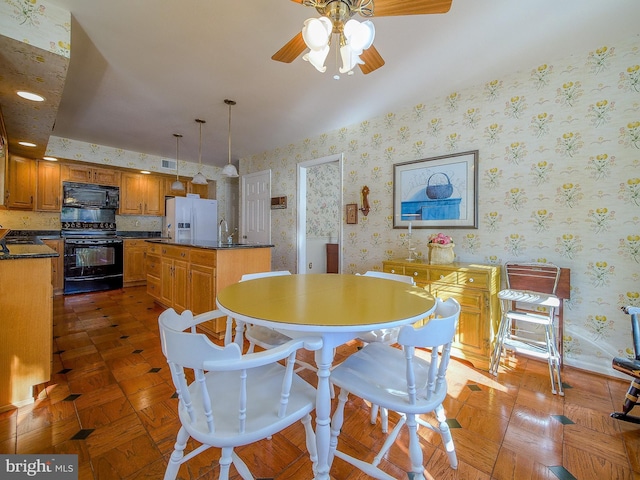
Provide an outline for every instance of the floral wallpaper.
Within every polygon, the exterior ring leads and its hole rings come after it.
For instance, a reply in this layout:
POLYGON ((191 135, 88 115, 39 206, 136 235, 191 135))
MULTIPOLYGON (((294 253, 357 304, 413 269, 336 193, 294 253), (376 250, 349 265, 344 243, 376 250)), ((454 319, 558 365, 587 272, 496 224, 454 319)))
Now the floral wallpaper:
MULTIPOLYGON (((479 225, 477 229, 451 229, 443 231, 454 238, 457 260, 500 265, 509 260, 553 262, 571 270, 571 299, 565 303, 564 351, 566 364, 609 375, 620 375, 611 369, 612 356, 633 356, 628 316, 620 312, 620 305, 640 305, 640 41, 637 36, 615 44, 585 46, 585 50, 563 59, 554 59, 502 78, 489 78, 470 89, 450 92, 445 98, 417 97, 414 105, 244 159, 240 163, 242 174, 272 169, 272 188, 296 198, 296 163, 344 152, 344 203, 359 203, 359 192, 363 185, 369 185, 371 212, 356 225, 345 225, 342 241, 345 274, 381 268, 383 260, 406 257, 406 229, 393 229, 393 164, 464 151, 479 150, 478 193, 479 225)), ((276 246, 272 268, 296 271, 296 216, 293 210, 290 215, 272 223, 272 238, 276 246)), ((437 231, 413 228, 413 237, 419 255, 426 256, 428 236, 437 231)), ((289 208, 296 209, 296 201, 290 201, 289 208)))
POLYGON ((337 238, 340 230, 340 215, 341 209, 339 197, 327 197, 327 192, 340 192, 340 174, 338 162, 324 164, 309 168, 307 174, 307 237, 322 237, 337 238))

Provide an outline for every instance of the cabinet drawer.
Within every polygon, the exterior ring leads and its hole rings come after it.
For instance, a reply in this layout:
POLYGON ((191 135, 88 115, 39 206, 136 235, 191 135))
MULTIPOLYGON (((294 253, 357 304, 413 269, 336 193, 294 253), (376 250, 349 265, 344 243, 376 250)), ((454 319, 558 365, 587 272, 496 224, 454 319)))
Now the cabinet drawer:
POLYGON ((465 307, 477 310, 483 309, 483 296, 482 292, 472 290, 464 288, 458 288, 436 282, 430 285, 430 293, 435 296, 440 298, 445 301, 449 298, 455 298, 464 310, 465 307))
POLYGON ((428 283, 429 279, 429 270, 427 269, 416 266, 410 266, 406 265, 405 268, 405 275, 412 277, 417 284, 424 284, 428 283))
POLYGON ((156 255, 149 255, 148 253, 146 261, 146 271, 148 275, 151 275, 159 278, 161 275, 161 264, 160 257, 156 255))
POLYGON ((440 282, 454 285, 458 283, 458 272, 448 269, 431 268, 429 272, 429 280, 432 282, 440 282))
POLYGON ((124 239, 124 244, 125 248, 128 247, 143 247, 149 244, 144 240, 136 239, 124 239))
POLYGON ((391 273, 395 274, 404 275, 405 269, 403 265, 399 264, 395 264, 387 262, 386 261, 383 265, 383 271, 387 273, 391 273))
POLYGON ((474 272, 458 271, 458 284, 470 287, 482 289, 488 289, 490 282, 489 277, 489 273, 485 272, 473 271, 474 272))
POLYGON ((196 264, 215 267, 216 263, 216 252, 212 250, 192 249, 190 252, 190 261, 192 264, 196 264))
POLYGON ((159 255, 161 252, 161 245, 156 243, 148 243, 148 245, 147 250, 148 254, 152 254, 159 255))
POLYGON ((161 247, 161 252, 163 257, 188 261, 189 255, 189 251, 187 248, 169 245, 165 245, 161 247))
POLYGON ((147 293, 154 298, 159 300, 161 298, 160 291, 161 293, 160 280, 158 277, 151 276, 147 276, 147 293))

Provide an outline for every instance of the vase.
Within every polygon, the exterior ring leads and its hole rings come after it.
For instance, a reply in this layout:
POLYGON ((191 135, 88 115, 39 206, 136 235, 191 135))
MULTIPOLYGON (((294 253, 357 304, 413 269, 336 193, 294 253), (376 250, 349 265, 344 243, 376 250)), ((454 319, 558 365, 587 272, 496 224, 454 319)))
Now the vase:
POLYGON ((444 244, 429 243, 429 264, 449 264, 454 262, 455 255, 454 250, 454 243, 444 244))

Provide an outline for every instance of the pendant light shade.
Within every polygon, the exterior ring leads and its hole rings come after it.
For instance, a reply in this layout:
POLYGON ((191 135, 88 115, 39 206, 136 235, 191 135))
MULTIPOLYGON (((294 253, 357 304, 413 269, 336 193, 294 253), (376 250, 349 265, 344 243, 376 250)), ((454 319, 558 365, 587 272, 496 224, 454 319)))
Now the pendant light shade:
POLYGON ((224 101, 229 107, 229 117, 228 140, 228 164, 222 169, 222 174, 229 177, 238 177, 239 175, 237 170, 235 166, 231 162, 231 107, 237 103, 233 100, 225 99, 224 101))
POLYGON ((185 188, 184 184, 179 180, 179 139, 184 135, 176 133, 172 135, 176 138, 176 180, 172 184, 170 189, 178 191, 183 191, 185 188))
POLYGON ((199 163, 198 172, 191 181, 191 183, 201 185, 205 185, 208 183, 206 177, 201 173, 202 169, 202 124, 206 123, 205 120, 197 119, 195 121, 199 123, 199 163))

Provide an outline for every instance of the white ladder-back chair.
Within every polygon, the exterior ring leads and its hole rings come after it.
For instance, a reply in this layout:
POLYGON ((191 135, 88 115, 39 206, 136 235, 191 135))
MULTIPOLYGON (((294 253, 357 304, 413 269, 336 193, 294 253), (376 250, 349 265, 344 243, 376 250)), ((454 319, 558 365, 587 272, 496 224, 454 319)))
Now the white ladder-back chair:
POLYGON ((446 372, 449 363, 451 346, 460 314, 460 304, 451 297, 445 302, 436 298, 436 307, 432 318, 424 325, 417 328, 406 326, 401 328, 398 338, 401 349, 380 343, 370 343, 336 367, 331 374, 331 382, 340 388, 339 401, 331 423, 331 454, 357 467, 368 475, 378 479, 394 480, 394 477, 381 470, 378 465, 395 441, 402 426, 406 424, 409 431, 409 444, 408 448, 413 479, 424 479, 423 455, 417 431, 419 425, 424 426, 440 434, 452 468, 456 470, 458 463, 453 441, 442 404, 447 394, 446 372), (349 392, 367 401, 401 414, 400 419, 371 463, 350 456, 338 450, 338 436, 344 420, 344 408, 349 392), (418 416, 434 412, 438 425, 438 429, 418 416), (421 351, 417 354, 416 347, 429 348, 431 352, 421 351))
MULTIPOLYGON (((356 338, 366 344, 371 343, 378 342, 390 345, 396 343, 400 328, 388 328, 384 329, 379 329, 361 334, 356 338)), ((361 275, 366 276, 386 279, 405 283, 409 285, 415 285, 415 281, 411 276, 377 271, 368 271, 361 275)), ((380 411, 382 433, 388 433, 388 411, 383 407, 380 411)), ((371 405, 371 423, 375 425, 377 418, 379 409, 379 405, 371 405)), ((358 272, 356 275, 360 275, 358 272)))
MULTIPOLYGON (((162 349, 170 368, 173 381, 179 397, 178 410, 181 427, 164 476, 165 480, 175 480, 181 465, 211 447, 221 448, 220 479, 228 479, 232 463, 244 480, 253 479, 248 467, 234 451, 234 447, 245 445, 267 438, 301 420, 305 428, 307 448, 315 470, 317 455, 310 414, 315 407, 317 390, 293 372, 293 359, 299 348, 314 350, 321 348, 322 340, 314 337, 301 338, 272 349, 256 353, 242 355, 240 347, 235 342, 222 347, 211 342, 206 336, 195 331, 198 320, 188 310, 179 315, 171 308, 160 314, 159 323, 162 349), (185 455, 184 451, 190 437, 202 444, 185 455), (285 366, 278 361, 288 359, 285 366)), ((213 311, 209 317, 214 319, 225 315, 221 311, 213 311)))
POLYGON ((506 275, 507 288, 498 293, 501 305, 501 320, 491 361, 490 373, 497 375, 501 358, 506 350, 531 356, 535 358, 546 360, 548 364, 552 393, 564 396, 561 374, 562 361, 556 331, 556 313, 560 305, 560 300, 556 295, 561 270, 556 264, 531 262, 527 263, 507 262, 504 267, 506 275))

